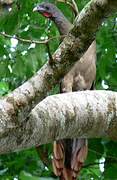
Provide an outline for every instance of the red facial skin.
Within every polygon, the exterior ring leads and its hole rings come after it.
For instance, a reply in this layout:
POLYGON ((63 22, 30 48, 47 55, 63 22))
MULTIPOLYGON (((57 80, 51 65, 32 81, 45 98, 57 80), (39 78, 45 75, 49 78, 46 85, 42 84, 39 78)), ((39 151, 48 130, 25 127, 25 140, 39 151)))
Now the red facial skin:
POLYGON ((52 17, 51 13, 44 12, 42 15, 45 17, 49 18, 52 17))

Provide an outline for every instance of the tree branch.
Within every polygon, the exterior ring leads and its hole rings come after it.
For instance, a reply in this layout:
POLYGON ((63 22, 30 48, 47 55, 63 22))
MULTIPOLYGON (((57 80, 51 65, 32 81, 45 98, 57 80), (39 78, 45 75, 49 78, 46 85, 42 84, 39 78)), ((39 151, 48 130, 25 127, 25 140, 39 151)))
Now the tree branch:
POLYGON ((67 36, 66 35, 54 36, 49 38, 45 40, 39 40, 41 41, 37 40, 25 39, 20 37, 14 36, 7 34, 4 32, 0 32, 0 35, 6 37, 7 38, 11 38, 16 39, 23 43, 29 43, 42 44, 46 44, 50 41, 63 38, 67 36))
MULTIPOLYGON (((0 153, 12 151, 19 149, 22 149, 43 144, 51 142, 55 140, 66 138, 72 138, 76 137, 85 138, 85 137, 90 138, 95 138, 102 137, 111 138, 117 140, 117 93, 110 91, 80 91, 82 92, 67 93, 63 94, 55 95, 48 97, 39 103, 31 112, 29 116, 26 120, 19 124, 17 122, 17 126, 13 126, 14 121, 12 120, 11 125, 7 124, 7 125, 3 132, 0 130, 0 138, 1 136, 0 145, 0 153)), ((6 117, 1 118, 1 128, 4 128, 4 124, 6 117)))
POLYGON ((51 67, 49 63, 45 64, 37 73, 36 75, 31 78, 31 79, 9 94, 5 97, 3 104, 5 104, 4 109, 5 112, 9 111, 9 117, 5 120, 7 121, 9 119, 11 122, 13 118, 15 123, 16 122, 21 122, 25 119, 32 108, 33 107, 40 101, 45 97, 46 97, 48 93, 57 83, 69 70, 72 66, 83 54, 92 42, 94 40, 95 34, 104 18, 117 10, 117 1, 115 0, 94 0, 89 3, 80 14, 76 20, 74 24, 74 27, 54 54, 52 58, 53 62, 51 67), (93 23, 88 23, 91 22, 93 23))

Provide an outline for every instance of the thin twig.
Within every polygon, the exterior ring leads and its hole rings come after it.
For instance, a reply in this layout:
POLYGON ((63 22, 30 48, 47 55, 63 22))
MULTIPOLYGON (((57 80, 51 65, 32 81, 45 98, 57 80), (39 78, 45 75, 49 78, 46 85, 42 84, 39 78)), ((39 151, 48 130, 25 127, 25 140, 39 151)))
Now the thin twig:
POLYGON ((73 8, 74 6, 74 10, 76 13, 76 17, 79 13, 78 6, 77 5, 75 1, 76 0, 72 0, 73 8))
MULTIPOLYGON (((94 166, 106 163, 104 162, 99 162, 97 163, 90 163, 85 165, 84 164, 82 168, 87 168, 91 166, 94 166)), ((117 160, 112 160, 107 163, 112 164, 117 163, 117 160)))
POLYGON ((95 163, 90 163, 85 165, 84 164, 82 168, 87 168, 91 166, 96 166, 97 165, 104 164, 104 162, 99 162, 97 163, 93 162, 95 163))
MULTIPOLYGON (((94 150, 89 148, 89 152, 90 151, 99 155, 103 155, 103 154, 94 150)), ((117 161, 117 158, 113 156, 108 155, 104 155, 107 156, 104 158, 109 158, 113 159, 117 161)))
POLYGON ((76 2, 73 0, 71 1, 73 2, 69 2, 68 0, 58 0, 58 2, 62 2, 68 4, 72 10, 75 15, 75 18, 79 13, 78 8, 76 2))
POLYGON ((51 160, 48 158, 48 154, 47 149, 45 150, 43 150, 42 146, 38 146, 37 145, 36 150, 40 158, 45 166, 48 167, 48 170, 51 164, 51 160))
POLYGON ((42 41, 36 40, 24 39, 19 37, 10 35, 2 32, 0 32, 0 36, 1 35, 8 38, 13 38, 18 40, 24 43, 29 43, 42 44, 46 44, 50 41, 56 39, 60 39, 62 36, 62 38, 66 37, 66 35, 54 36, 46 40, 42 40, 44 41, 40 40, 42 41))

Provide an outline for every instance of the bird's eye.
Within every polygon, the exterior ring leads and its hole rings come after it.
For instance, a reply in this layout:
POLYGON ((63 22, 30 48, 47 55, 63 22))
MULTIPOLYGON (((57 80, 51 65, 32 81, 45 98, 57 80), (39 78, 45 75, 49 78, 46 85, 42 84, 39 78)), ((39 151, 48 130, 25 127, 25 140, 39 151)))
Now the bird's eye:
POLYGON ((47 6, 44 8, 47 10, 49 10, 49 7, 47 6))

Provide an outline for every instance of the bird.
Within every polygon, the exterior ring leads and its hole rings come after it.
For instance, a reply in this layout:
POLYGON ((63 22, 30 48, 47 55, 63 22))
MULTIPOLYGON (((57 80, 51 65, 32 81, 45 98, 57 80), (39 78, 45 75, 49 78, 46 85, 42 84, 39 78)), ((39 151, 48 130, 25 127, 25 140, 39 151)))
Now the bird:
MULTIPOLYGON (((73 139, 64 139, 56 141, 54 141, 53 146, 53 158, 52 162, 53 166, 53 170, 56 176, 59 176, 61 180, 75 180, 79 174, 84 162, 86 159, 88 151, 88 142, 86 138, 75 138, 73 139)), ((63 78, 60 84, 60 93, 65 93, 69 92, 76 91, 88 90, 93 89, 96 75, 96 43, 94 40, 93 42, 83 56, 75 64, 71 69, 63 78)), ((69 32, 73 27, 73 25, 64 15, 54 4, 46 2, 43 2, 39 4, 32 10, 38 12, 46 18, 48 18, 54 22, 59 31, 60 35, 67 35, 69 32)))

